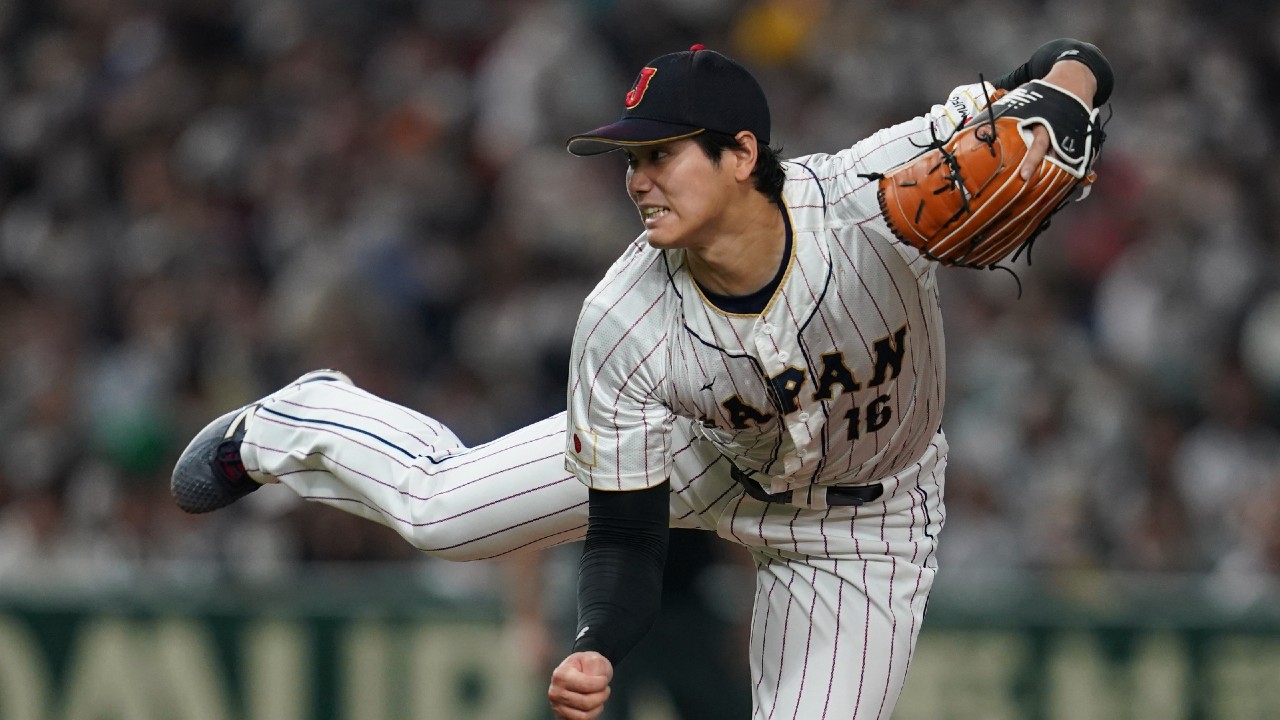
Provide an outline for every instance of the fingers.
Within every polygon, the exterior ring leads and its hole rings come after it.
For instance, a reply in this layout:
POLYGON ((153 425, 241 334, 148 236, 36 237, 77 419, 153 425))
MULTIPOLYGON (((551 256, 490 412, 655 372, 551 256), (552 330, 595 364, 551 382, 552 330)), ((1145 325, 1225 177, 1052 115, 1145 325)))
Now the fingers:
POLYGON ((609 693, 608 690, 601 693, 589 695, 567 695, 556 697, 549 695, 551 709, 556 720, 596 720, 603 712, 609 693))
POLYGON ((601 654, 594 652, 584 652, 582 653, 575 653, 577 660, 580 664, 579 669, 586 674, 603 677, 605 684, 612 678, 613 670, 610 661, 601 654))
POLYGON ((604 705, 610 694, 609 682, 612 676, 612 667, 608 660, 596 652, 573 653, 554 670, 548 692, 548 699, 557 720, 595 720, 603 711, 604 705))
POLYGON ((1050 137, 1047 129, 1040 125, 1036 125, 1033 129, 1033 140, 1019 168, 1019 175, 1023 181, 1028 181, 1033 177, 1049 150, 1050 144, 1050 137))

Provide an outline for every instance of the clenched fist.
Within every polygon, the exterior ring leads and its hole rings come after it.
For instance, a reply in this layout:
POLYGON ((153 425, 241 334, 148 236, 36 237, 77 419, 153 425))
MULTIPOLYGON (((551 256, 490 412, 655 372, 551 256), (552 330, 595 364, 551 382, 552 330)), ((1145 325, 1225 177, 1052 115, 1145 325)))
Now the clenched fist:
POLYGON ((593 720, 601 714, 610 693, 609 684, 614 671, 609 660, 595 652, 578 652, 570 655, 554 670, 548 692, 548 700, 557 720, 593 720))

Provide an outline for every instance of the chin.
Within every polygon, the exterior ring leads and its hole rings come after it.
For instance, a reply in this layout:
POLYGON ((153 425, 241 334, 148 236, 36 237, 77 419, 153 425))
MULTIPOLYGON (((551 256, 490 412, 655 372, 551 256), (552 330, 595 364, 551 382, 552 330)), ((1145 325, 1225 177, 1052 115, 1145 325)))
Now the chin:
POLYGON ((652 247, 665 250, 670 249, 676 249, 684 246, 679 237, 659 231, 646 231, 645 236, 646 242, 652 247))

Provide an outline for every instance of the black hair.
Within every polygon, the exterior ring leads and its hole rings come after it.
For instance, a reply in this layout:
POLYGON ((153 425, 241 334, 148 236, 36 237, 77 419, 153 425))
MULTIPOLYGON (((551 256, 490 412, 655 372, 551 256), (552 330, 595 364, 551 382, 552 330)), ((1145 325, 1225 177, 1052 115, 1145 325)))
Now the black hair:
MULTIPOLYGON (((761 142, 758 146, 757 162, 752 174, 755 189, 763 194, 776 204, 782 205, 782 191, 785 180, 785 172, 780 157, 780 149, 773 148, 761 142)), ((714 164, 719 165, 721 152, 736 148, 740 145, 733 135, 707 130, 692 137, 714 164)))

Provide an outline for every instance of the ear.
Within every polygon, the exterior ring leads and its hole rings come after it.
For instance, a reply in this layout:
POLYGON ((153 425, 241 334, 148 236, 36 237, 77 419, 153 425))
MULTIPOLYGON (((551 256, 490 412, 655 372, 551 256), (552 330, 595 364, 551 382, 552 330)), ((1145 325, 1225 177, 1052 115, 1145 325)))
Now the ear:
POLYGON ((758 158, 758 141, 755 135, 749 131, 741 131, 735 135, 736 146, 727 150, 732 158, 735 178, 740 182, 747 182, 754 171, 758 158))

